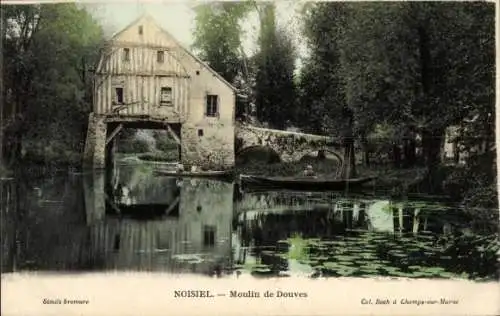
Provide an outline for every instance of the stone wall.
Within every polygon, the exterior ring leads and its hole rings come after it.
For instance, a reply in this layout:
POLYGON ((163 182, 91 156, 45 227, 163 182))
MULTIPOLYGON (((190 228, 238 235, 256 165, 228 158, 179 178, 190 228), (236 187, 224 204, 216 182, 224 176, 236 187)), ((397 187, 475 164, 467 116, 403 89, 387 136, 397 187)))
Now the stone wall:
POLYGON ((84 155, 84 167, 91 167, 96 169, 105 167, 105 153, 107 130, 107 126, 104 116, 95 115, 93 112, 89 116, 89 120, 86 141, 84 155))
POLYGON ((209 122, 205 121, 197 124, 184 124, 181 128, 181 155, 182 163, 187 166, 194 165, 207 168, 214 170, 224 170, 234 167, 235 158, 234 145, 234 125, 230 123, 219 122, 209 122))
POLYGON ((286 131, 254 127, 247 125, 238 125, 236 138, 239 147, 236 154, 242 153, 249 148, 258 146, 267 147, 275 151, 280 157, 282 161, 287 162, 297 161, 309 153, 320 150, 325 150, 335 155, 340 160, 342 160, 342 155, 340 152, 341 147, 336 139, 330 137, 303 133, 286 131))

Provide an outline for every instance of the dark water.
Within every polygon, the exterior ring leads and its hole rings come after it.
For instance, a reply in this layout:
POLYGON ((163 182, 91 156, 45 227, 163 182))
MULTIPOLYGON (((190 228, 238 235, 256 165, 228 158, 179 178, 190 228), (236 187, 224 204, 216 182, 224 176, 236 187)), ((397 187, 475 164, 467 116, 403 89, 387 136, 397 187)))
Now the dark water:
POLYGON ((471 220, 454 204, 426 200, 396 201, 380 196, 327 193, 270 192, 241 193, 234 183, 203 179, 178 179, 155 175, 149 166, 118 167, 113 176, 97 173, 80 175, 66 174, 39 179, 21 179, 2 181, 2 271, 100 271, 123 270, 162 271, 174 273, 195 273, 221 276, 237 273, 250 273, 256 277, 301 275, 311 277, 359 276, 364 277, 386 276, 420 278, 465 278, 479 280, 498 278, 497 259, 498 244, 497 235, 471 227, 471 220))

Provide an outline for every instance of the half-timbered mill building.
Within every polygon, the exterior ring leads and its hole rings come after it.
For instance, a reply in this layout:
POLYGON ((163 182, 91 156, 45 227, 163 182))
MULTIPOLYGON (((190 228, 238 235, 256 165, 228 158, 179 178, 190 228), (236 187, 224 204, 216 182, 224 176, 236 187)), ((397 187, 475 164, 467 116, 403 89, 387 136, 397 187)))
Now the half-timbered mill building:
POLYGON ((105 156, 112 156, 115 136, 124 128, 166 129, 180 146, 180 161, 187 166, 194 164, 214 169, 224 169, 234 166, 235 105, 236 89, 215 71, 185 48, 169 33, 158 25, 151 16, 145 14, 111 38, 102 54, 95 75, 93 111, 90 115, 84 158, 87 166, 91 165, 95 168, 104 167, 106 163, 105 156))

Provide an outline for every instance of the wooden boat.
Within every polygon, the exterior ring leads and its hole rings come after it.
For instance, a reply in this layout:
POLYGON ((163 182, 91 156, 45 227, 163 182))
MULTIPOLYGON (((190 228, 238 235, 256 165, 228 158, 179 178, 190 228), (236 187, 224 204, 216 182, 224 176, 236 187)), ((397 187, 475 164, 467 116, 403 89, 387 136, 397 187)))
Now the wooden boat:
POLYGON ((217 178, 226 179, 233 178, 234 174, 235 173, 231 170, 221 171, 208 171, 186 172, 182 172, 166 170, 155 170, 154 173, 158 175, 164 176, 177 177, 186 177, 209 178, 217 178))
POLYGON ((332 190, 332 191, 348 189, 355 189, 360 187, 364 184, 369 182, 375 179, 375 177, 356 178, 348 179, 334 179, 305 177, 270 177, 247 175, 240 175, 240 183, 243 188, 248 187, 259 188, 279 188, 293 190, 312 191, 327 191, 332 190))

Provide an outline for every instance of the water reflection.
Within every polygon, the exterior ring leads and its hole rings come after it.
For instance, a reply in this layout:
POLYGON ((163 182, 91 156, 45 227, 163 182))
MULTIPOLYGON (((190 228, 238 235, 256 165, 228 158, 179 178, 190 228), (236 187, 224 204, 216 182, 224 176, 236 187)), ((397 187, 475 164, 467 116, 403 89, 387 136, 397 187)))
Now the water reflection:
POLYGON ((111 174, 92 173, 81 176, 65 176, 25 181, 2 181, 2 267, 4 272, 23 270, 103 271, 120 270, 166 271, 174 273, 190 272, 214 275, 250 273, 256 276, 354 276, 461 277, 474 279, 498 277, 495 254, 498 244, 484 243, 493 237, 471 234, 467 219, 450 204, 422 201, 398 201, 382 198, 324 193, 269 192, 239 194, 235 184, 205 179, 183 179, 155 176, 152 169, 142 166, 129 167, 121 166, 111 174))
POLYGON ((154 177, 151 170, 136 168, 128 169, 124 168, 109 181, 103 173, 87 173, 81 178, 59 178, 29 185, 16 183, 5 187, 20 188, 21 204, 10 203, 11 209, 2 207, 7 213, 5 224, 13 223, 11 231, 5 232, 6 238, 1 238, 7 259, 1 261, 10 271, 27 269, 34 270, 156 270, 181 272, 218 273, 226 269, 231 260, 230 230, 233 208, 233 184, 207 180, 180 180, 174 178, 154 177), (125 200, 121 187, 129 189, 125 200))
POLYGON ((470 235, 463 217, 456 209, 440 203, 400 202, 353 197, 346 197, 323 193, 313 194, 302 194, 281 192, 246 194, 239 205, 237 230, 241 240, 240 245, 234 247, 236 268, 243 272, 249 272, 254 275, 276 276, 307 275, 311 277, 326 276, 389 276, 446 278, 453 277, 478 278, 497 275, 495 252, 483 253, 484 245, 479 246, 476 235, 470 235))

